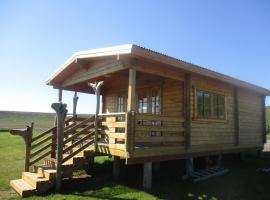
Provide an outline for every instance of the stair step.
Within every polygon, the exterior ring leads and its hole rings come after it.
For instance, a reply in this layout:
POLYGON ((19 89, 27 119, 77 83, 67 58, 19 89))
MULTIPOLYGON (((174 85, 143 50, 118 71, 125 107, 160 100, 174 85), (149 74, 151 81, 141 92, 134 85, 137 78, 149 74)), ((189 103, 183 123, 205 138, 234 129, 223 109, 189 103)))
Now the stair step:
POLYGON ((38 190, 42 187, 44 187, 49 184, 50 184, 52 183, 48 179, 44 177, 40 178, 37 173, 25 172, 23 172, 22 175, 22 179, 24 180, 30 185, 38 190))
POLYGON ((12 180, 10 181, 10 185, 20 196, 24 197, 29 196, 35 193, 36 191, 36 189, 25 181, 26 180, 20 179, 16 179, 18 180, 12 180))
MULTIPOLYGON (((71 164, 76 165, 80 163, 80 162, 84 160, 84 156, 79 155, 75 155, 75 156, 71 158, 64 163, 62 164, 71 164)), ((63 154, 63 158, 64 158, 70 155, 71 154, 63 154)))
POLYGON ((36 166, 37 170, 36 168, 36 172, 38 175, 38 177, 44 177, 50 180, 50 181, 54 181, 56 174, 56 169, 46 166, 42 165, 43 166, 36 166))

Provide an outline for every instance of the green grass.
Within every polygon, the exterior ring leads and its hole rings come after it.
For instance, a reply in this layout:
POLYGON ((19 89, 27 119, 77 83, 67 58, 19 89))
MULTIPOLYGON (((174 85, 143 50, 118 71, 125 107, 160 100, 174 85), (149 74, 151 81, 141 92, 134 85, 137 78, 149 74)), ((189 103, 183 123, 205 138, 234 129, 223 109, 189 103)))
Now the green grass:
MULTIPOLYGON (((259 168, 270 168, 270 158, 257 159, 251 157, 241 163, 235 156, 225 157, 224 165, 230 170, 227 174, 198 183, 193 183, 189 181, 182 181, 181 178, 184 172, 184 163, 180 161, 166 162, 162 164, 160 172, 153 174, 153 189, 148 192, 143 191, 141 187, 142 179, 142 165, 125 166, 124 162, 121 169, 122 177, 120 181, 114 181, 112 175, 112 159, 105 157, 98 157, 95 161, 95 165, 90 178, 65 180, 63 186, 62 194, 57 194, 52 191, 45 195, 41 196, 33 196, 26 199, 111 199, 180 199, 195 200, 199 199, 216 200, 238 200, 269 199, 270 174, 255 172, 259 168)), ((9 186, 9 180, 21 178, 24 162, 24 142, 19 136, 12 136, 6 132, 0 132, 0 199, 21 199, 17 195, 11 194, 9 186)), ((50 127, 54 120, 54 114, 34 113, 17 113, 0 112, 0 128, 21 128, 32 121, 36 122, 36 129, 45 129, 50 127)), ((270 119, 270 106, 267 109, 267 119, 270 119)), ((85 172, 79 171, 75 175, 83 174, 85 172)))
MULTIPOLYGON (((90 178, 80 178, 69 180, 65 180, 63 186, 63 190, 61 194, 56 194, 52 191, 45 195, 41 196, 33 196, 26 199, 104 199, 185 199, 189 200, 202 199, 238 200, 269 199, 270 174, 256 172, 257 168, 270 168, 270 158, 258 159, 251 157, 242 162, 234 156, 226 156, 224 164, 230 170, 228 174, 197 183, 193 183, 189 181, 182 181, 180 176, 184 173, 183 162, 179 161, 167 162, 163 163, 159 173, 153 173, 153 190, 146 192, 141 189, 142 175, 142 165, 125 166, 123 162, 121 170, 122 176, 121 180, 117 182, 112 179, 112 159, 105 157, 98 157, 95 161, 95 165, 90 178)), ((9 135, 7 132, 0 132, 0 156, 1 160, 0 165, 1 172, 0 175, 0 199, 2 193, 2 199, 20 199, 20 197, 13 195, 9 196, 9 180, 20 178, 23 167, 24 145, 22 139, 18 137, 9 135)), ((78 175, 83 172, 77 172, 78 175)))

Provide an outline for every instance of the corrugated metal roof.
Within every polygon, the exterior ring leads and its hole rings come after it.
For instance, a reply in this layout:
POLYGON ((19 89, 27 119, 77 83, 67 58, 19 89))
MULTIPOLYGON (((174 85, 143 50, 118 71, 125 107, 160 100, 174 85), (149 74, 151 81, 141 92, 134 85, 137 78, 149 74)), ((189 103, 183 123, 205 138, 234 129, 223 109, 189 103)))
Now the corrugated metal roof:
POLYGON ((94 58, 95 57, 108 56, 128 54, 132 56, 143 57, 143 58, 159 62, 179 68, 188 72, 199 74, 208 77, 222 81, 234 85, 254 90, 265 95, 270 96, 270 90, 263 88, 241 80, 220 73, 191 63, 180 59, 176 58, 170 56, 138 45, 130 44, 115 46, 111 47, 95 49, 83 51, 80 51, 74 54, 62 65, 58 68, 56 72, 52 74, 46 82, 48 84, 52 86, 54 81, 63 71, 67 70, 70 65, 78 59, 94 58))

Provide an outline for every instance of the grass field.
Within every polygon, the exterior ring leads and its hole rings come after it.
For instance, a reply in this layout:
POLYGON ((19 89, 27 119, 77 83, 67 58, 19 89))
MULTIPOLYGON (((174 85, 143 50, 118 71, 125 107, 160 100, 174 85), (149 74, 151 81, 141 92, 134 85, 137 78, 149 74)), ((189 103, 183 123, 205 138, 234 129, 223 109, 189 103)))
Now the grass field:
MULTIPOLYGON (((153 174, 153 189, 148 192, 143 191, 141 187, 142 179, 142 165, 125 166, 122 162, 121 175, 122 177, 120 181, 114 181, 112 175, 112 160, 106 157, 99 157, 95 160, 95 164, 92 174, 87 178, 75 178, 70 180, 66 180, 63 185, 63 190, 61 194, 56 194, 52 191, 45 195, 41 196, 33 196, 26 199, 113 199, 117 200, 122 199, 158 199, 217 200, 252 200, 256 199, 261 200, 270 200, 270 195, 269 191, 270 183, 270 173, 260 173, 255 170, 259 168, 270 168, 270 158, 265 158, 259 159, 252 157, 247 158, 245 161, 241 161, 234 155, 224 157, 224 166, 231 170, 227 174, 198 183, 193 183, 189 181, 182 181, 181 178, 184 172, 184 161, 163 162, 161 166, 160 171, 153 174)), ((23 170, 24 158, 24 144, 22 139, 16 136, 12 136, 7 132, 0 132, 0 199, 21 199, 17 195, 10 191, 9 184, 10 180, 20 178, 23 170)), ((23 113, 17 117, 14 113, 10 114, 6 113, 9 118, 0 117, 0 128, 11 119, 13 120, 12 126, 19 126, 23 123, 33 120, 40 120, 40 124, 44 127, 48 125, 50 127, 54 120, 53 115, 42 116, 42 114, 27 116, 29 114, 23 114, 27 117, 22 117, 23 113)), ((75 174, 83 174, 83 171, 79 171, 75 174)))
POLYGON ((49 129, 54 124, 55 114, 53 113, 47 113, 27 112, 0 111, 0 130, 6 130, 10 129, 23 128, 27 126, 25 125, 30 125, 31 121, 35 123, 34 128, 37 130, 42 130, 49 129))

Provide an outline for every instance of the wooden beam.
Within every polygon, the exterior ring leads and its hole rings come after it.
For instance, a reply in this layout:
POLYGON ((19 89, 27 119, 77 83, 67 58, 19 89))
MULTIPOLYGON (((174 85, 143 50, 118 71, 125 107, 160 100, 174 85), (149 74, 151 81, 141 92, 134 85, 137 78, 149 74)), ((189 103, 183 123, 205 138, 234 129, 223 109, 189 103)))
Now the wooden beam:
POLYGON ((135 111, 136 109, 136 96, 135 92, 136 86, 136 69, 133 67, 129 69, 129 77, 128 94, 128 102, 127 109, 128 113, 130 111, 135 111))
POLYGON ((235 140, 235 145, 238 146, 239 144, 239 98, 238 89, 236 86, 234 89, 234 124, 235 140))
POLYGON ((157 63, 143 62, 139 62, 138 66, 137 64, 136 67, 137 71, 143 72, 145 73, 152 74, 157 76, 169 78, 171 79, 184 81, 184 73, 174 68, 169 66, 163 65, 157 63))
POLYGON ((88 68, 82 68, 77 72, 67 79, 62 83, 61 87, 67 87, 72 85, 77 84, 81 82, 85 82, 98 77, 110 74, 111 73, 125 69, 126 69, 125 65, 120 61, 110 60, 112 61, 105 61, 94 64, 88 68))
POLYGON ((58 102, 62 102, 62 93, 63 93, 62 89, 59 89, 58 92, 58 102))
MULTIPOLYGON (((56 111, 57 117, 57 158, 56 177, 56 191, 60 192, 59 191, 61 190, 62 176, 62 168, 63 150, 63 146, 64 128, 64 123, 67 112, 66 106, 68 105, 61 103, 54 103, 50 106, 56 111)), ((48 152, 51 153, 51 152, 52 151, 48 152)))
POLYGON ((267 137, 266 122, 266 117, 265 102, 265 97, 263 94, 262 99, 262 139, 263 143, 266 143, 267 141, 267 137))
POLYGON ((192 88, 191 83, 191 76, 190 74, 186 74, 185 76, 184 87, 184 106, 185 120, 184 124, 185 128, 185 148, 188 149, 190 148, 191 130, 191 91, 192 88))

